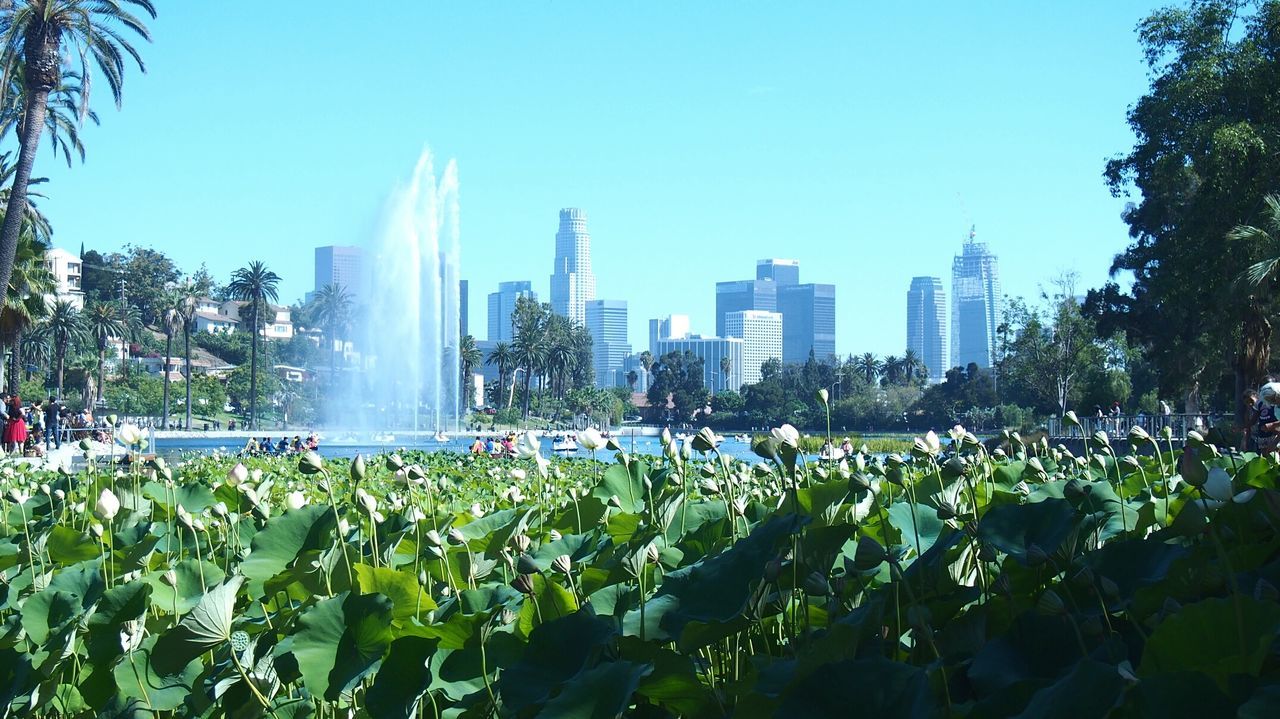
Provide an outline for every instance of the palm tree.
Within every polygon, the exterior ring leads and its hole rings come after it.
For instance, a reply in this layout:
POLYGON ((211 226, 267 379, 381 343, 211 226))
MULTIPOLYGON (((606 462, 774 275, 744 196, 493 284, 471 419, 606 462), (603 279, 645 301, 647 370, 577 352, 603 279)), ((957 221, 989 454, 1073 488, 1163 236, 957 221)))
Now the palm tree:
POLYGON ((4 223, 0 227, 0 287, 8 287, 15 264, 31 175, 42 132, 45 127, 50 94, 61 85, 63 68, 78 59, 80 65, 81 95, 78 107, 82 117, 87 113, 90 84, 87 80, 90 61, 97 65, 119 107, 126 57, 130 57, 145 71, 140 54, 124 37, 124 28, 148 40, 151 36, 140 19, 127 10, 128 5, 139 8, 154 19, 156 13, 152 0, 10 0, 3 21, 3 55, 5 77, 21 75, 25 99, 24 120, 20 140, 18 162, 7 203, 4 223))
POLYGON ((180 292, 173 290, 164 295, 161 302, 161 321, 165 337, 165 352, 163 369, 162 411, 161 428, 168 428, 170 412, 170 367, 172 359, 172 344, 175 335, 182 330, 184 319, 181 307, 183 299, 180 292))
POLYGON ((899 382, 902 372, 902 359, 894 355, 890 355, 885 358, 882 365, 882 379, 888 384, 895 384, 899 382))
POLYGON ((877 378, 883 369, 883 365, 876 357, 873 353, 867 352, 854 360, 857 371, 864 376, 868 384, 874 384, 877 378))
POLYGON ((87 334, 94 342, 98 353, 97 362, 97 380, 96 399, 101 400, 103 396, 105 353, 111 339, 124 336, 125 328, 120 315, 120 307, 117 303, 97 301, 87 306, 85 312, 85 322, 87 334))
POLYGON ((11 349, 11 365, 7 390, 12 394, 17 394, 20 381, 20 373, 22 366, 22 335, 49 311, 44 295, 55 291, 54 279, 44 264, 45 247, 36 240, 29 228, 22 236, 0 314, 0 340, 11 349))
POLYGON ((131 342, 139 341, 142 333, 146 331, 140 310, 137 306, 128 304, 121 298, 120 318, 124 329, 122 338, 121 355, 121 373, 123 378, 127 379, 129 375, 128 360, 128 354, 131 342))
POLYGON ((468 382, 475 370, 483 362, 483 355, 477 347, 475 337, 467 333, 460 338, 458 358, 461 372, 460 395, 465 399, 468 393, 468 382))
POLYGON ((208 278, 188 277, 176 290, 176 308, 181 315, 184 344, 185 423, 185 429, 190 431, 192 424, 192 408, 191 385, 192 373, 190 337, 196 321, 196 310, 200 301, 211 289, 208 278))
POLYGON ((729 389, 729 378, 732 368, 732 362, 731 358, 727 356, 722 356, 719 362, 719 366, 721 374, 722 385, 725 389, 729 389))
MULTIPOLYGON (((1272 256, 1250 265, 1240 279, 1256 288, 1275 278, 1280 267, 1280 220, 1280 197, 1268 194, 1264 199, 1264 227, 1241 225, 1235 227, 1227 234, 1227 239, 1238 246, 1263 249, 1272 256)), ((1258 296, 1250 294, 1246 305, 1241 336, 1242 344, 1237 370, 1236 396, 1242 396, 1244 387, 1253 386, 1264 374, 1270 361, 1272 326, 1258 296)), ((1237 416, 1242 419, 1249 408, 1237 406, 1237 416)))
POLYGON ((920 370, 923 365, 922 361, 913 349, 907 348, 904 353, 901 360, 901 370, 904 383, 909 383, 913 381, 918 377, 920 370))
MULTIPOLYGON (((43 318, 41 322, 24 333, 21 339, 21 354, 24 365, 23 378, 28 381, 34 378, 37 372, 44 373, 47 369, 52 356, 51 333, 43 318)), ((45 315, 47 317, 47 308, 45 315)))
MULTIPOLYGON (((78 73, 65 72, 62 77, 59 86, 52 90, 47 101, 45 124, 55 156, 62 154, 70 168, 73 153, 83 162, 86 155, 79 134, 83 119, 88 119, 95 125, 99 124, 98 116, 91 108, 84 107, 84 118, 81 117, 81 99, 85 92, 78 73)), ((19 62, 7 79, 8 85, 0 95, 0 137, 5 137, 14 129, 19 137, 23 137, 25 114, 27 107, 24 83, 25 68, 19 62)))
POLYGON ((497 365, 499 374, 498 382, 499 400, 494 404, 500 404, 502 395, 505 388, 505 381, 507 370, 514 361, 514 355, 510 343, 498 341, 485 359, 485 363, 490 366, 497 365))
POLYGON ((52 305, 44 325, 51 334, 55 365, 55 375, 56 395, 60 402, 64 394, 64 378, 67 353, 73 345, 89 342, 89 333, 84 324, 82 313, 76 306, 65 300, 57 300, 52 305))
POLYGON ((320 288, 313 299, 311 307, 311 317, 313 322, 323 327, 328 337, 330 352, 330 378, 336 377, 336 357, 341 348, 339 344, 340 336, 350 322, 353 304, 353 300, 344 286, 335 283, 331 283, 320 288))
POLYGON ((251 303, 251 360, 249 428, 256 429, 257 383, 257 352, 259 329, 259 312, 261 304, 269 304, 278 300, 278 285, 281 277, 269 270, 262 261, 253 261, 247 266, 236 270, 232 276, 232 280, 227 287, 228 292, 236 299, 251 303))

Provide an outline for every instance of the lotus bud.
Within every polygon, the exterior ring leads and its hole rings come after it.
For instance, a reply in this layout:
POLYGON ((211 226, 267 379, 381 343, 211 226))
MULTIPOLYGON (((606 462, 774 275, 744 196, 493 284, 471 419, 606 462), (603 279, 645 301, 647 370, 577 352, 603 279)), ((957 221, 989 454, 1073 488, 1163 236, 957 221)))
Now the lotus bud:
POLYGON ((1069 410, 1064 415, 1063 419, 1065 424, 1079 428, 1083 427, 1082 426, 1074 410, 1069 410))
POLYGON ((732 505, 734 513, 740 516, 745 516, 745 514, 748 504, 746 497, 740 496, 733 500, 732 505))
POLYGON ((166 585, 170 587, 176 587, 178 579, 176 573, 173 569, 169 569, 161 574, 160 579, 166 585))
POLYGON ((425 569, 418 572, 417 579, 420 586, 425 589, 430 589, 431 583, 430 577, 425 569))
POLYGON ((451 527, 447 533, 448 538, 452 543, 460 545, 466 545, 466 539, 462 532, 457 527, 451 527))
POLYGON ((286 495, 286 506, 291 510, 296 510, 300 509, 306 505, 307 501, 304 494, 299 491, 295 491, 286 495))
POLYGON ((609 497, 608 501, 608 505, 617 509, 621 509, 621 505, 620 498, 615 494, 609 497))
POLYGON ((660 435, 661 444, 665 447, 672 441, 672 437, 671 433, 669 429, 664 427, 660 435))
POLYGON ((366 474, 366 465, 362 455, 357 454, 351 464, 350 469, 350 475, 353 482, 357 483, 363 480, 366 474))
POLYGON ((226 517, 228 513, 228 508, 224 502, 217 502, 212 508, 213 514, 220 517, 226 517))
POLYGON ((708 453, 715 449, 720 440, 711 429, 707 427, 702 427, 692 440, 692 447, 701 453, 708 453))
POLYGON ((605 440, 599 431, 590 427, 578 434, 578 441, 583 447, 589 451, 595 451, 605 446, 605 440))
POLYGON ((1062 599, 1057 593, 1050 589, 1042 593, 1037 603, 1037 610, 1041 613, 1048 616, 1062 616, 1066 614, 1066 608, 1062 599))
MULTIPOLYGON (((116 517, 120 509, 121 504, 119 500, 113 492, 108 488, 104 488, 101 492, 95 506, 95 514, 102 519, 110 521, 116 517)), ((181 509, 181 505, 179 505, 180 511, 186 511, 181 509)))
POLYGON ((551 565, 555 570, 566 575, 570 573, 572 565, 572 561, 570 556, 566 554, 561 554, 551 561, 551 565))
POLYGON ((248 470, 243 463, 238 463, 227 472, 227 484, 234 487, 246 481, 248 477, 248 470))
POLYGON ((692 438, 687 438, 681 443, 680 450, 680 459, 687 462, 692 456, 693 443, 692 438))
POLYGON ((323 460, 317 452, 313 451, 305 452, 299 461, 298 470, 305 475, 311 475, 320 473, 324 471, 323 460))
POLYGON ((535 590, 533 582, 529 573, 522 573, 517 575, 515 579, 511 582, 511 586, 519 592, 526 595, 533 595, 535 590))
POLYGON ((809 594, 816 596, 825 596, 830 593, 830 586, 825 576, 815 570, 805 578, 802 585, 805 591, 809 594))
POLYGON ((104 528, 101 524, 93 521, 90 525, 90 530, 94 537, 98 539, 102 539, 104 532, 104 528))
POLYGON ((475 518, 479 518, 484 516, 485 512, 479 503, 473 503, 470 508, 470 514, 475 518))
POLYGON ((64 490, 60 489, 53 490, 53 497, 60 502, 65 501, 66 496, 64 490))
POLYGON ((443 540, 437 530, 433 529, 426 533, 425 537, 430 545, 435 547, 439 547, 443 545, 443 540))
POLYGON ((404 467, 404 462, 400 455, 394 453, 387 456, 385 460, 385 465, 387 470, 394 473, 404 467))
POLYGON ((887 553, 882 545, 874 539, 864 536, 859 539, 856 547, 854 564, 857 570, 863 572, 877 568, 887 557, 887 553))

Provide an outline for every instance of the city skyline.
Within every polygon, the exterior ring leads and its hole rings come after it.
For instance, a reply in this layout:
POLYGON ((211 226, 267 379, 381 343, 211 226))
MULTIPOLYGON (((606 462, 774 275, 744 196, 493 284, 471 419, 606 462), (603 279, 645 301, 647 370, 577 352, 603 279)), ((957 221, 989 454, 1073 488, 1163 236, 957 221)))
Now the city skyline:
POLYGON ((972 363, 984 368, 991 366, 994 360, 997 328, 1001 322, 1004 298, 1000 281, 998 257, 989 251, 986 243, 977 240, 976 228, 971 228, 960 253, 954 256, 952 272, 951 315, 951 367, 964 367, 972 363))
POLYGON ((907 337, 906 348, 914 351, 927 369, 930 382, 936 383, 943 379, 947 370, 951 368, 947 322, 948 317, 946 295, 941 277, 918 276, 913 278, 907 293, 907 337))
POLYGON ((839 353, 901 354, 905 308, 898 298, 913 274, 945 275, 957 236, 975 221, 1000 259, 1006 293, 1031 298, 1055 275, 1078 269, 1081 291, 1104 283, 1112 258, 1129 240, 1120 212, 1130 198, 1112 198, 1101 177, 1104 161, 1133 145, 1124 110, 1147 88, 1146 68, 1132 29, 1155 2, 879 8, 849 4, 739 7, 728 13, 716 2, 681 8, 677 22, 663 9, 639 5, 605 7, 573 1, 495 11, 491 6, 415 4, 401 8, 395 27, 324 4, 308 10, 317 27, 342 27, 346 47, 372 48, 405 72, 371 77, 312 38, 275 36, 267 30, 293 21, 287 6, 254 7, 264 22, 246 28, 219 5, 189 2, 165 7, 153 27, 146 74, 130 74, 122 111, 109 110, 109 97, 94 102, 103 125, 83 128, 87 160, 68 168, 41 148, 39 174, 49 178, 40 207, 55 223, 57 246, 115 251, 130 243, 162 249, 192 273, 204 262, 220 282, 249 260, 261 260, 282 276, 281 301, 292 302, 312 289, 311 246, 369 245, 390 193, 405 183, 424 144, 459 162, 463 276, 470 280, 473 309, 515 268, 548 297, 548 214, 572 205, 589 209, 597 245, 592 267, 602 294, 629 298, 631 337, 643 337, 646 319, 688 310, 697 331, 714 332, 714 288, 700 281, 707 275, 751 277, 751 266, 723 275, 731 265, 780 255, 801 261, 812 280, 838 284, 839 353), (226 76, 252 77, 266 47, 296 72, 286 122, 246 109, 282 98, 266 83, 225 83, 226 76), (331 110, 334 88, 360 85, 397 103, 397 112, 362 118, 331 110), (901 55, 901 29, 911 28, 920 52, 888 66, 874 59, 901 55), (338 137, 359 139, 339 163, 325 150, 338 137), (152 207, 140 222, 133 194, 148 185, 152 207), (1045 223, 1045 213, 1066 203, 1073 208, 1069 222, 1045 223), (578 30, 572 45, 550 42, 569 22, 578 30), (448 28, 421 48, 420 28, 448 28), (654 58, 655 41, 674 51, 654 58), (905 114, 901 107, 946 109, 905 114))

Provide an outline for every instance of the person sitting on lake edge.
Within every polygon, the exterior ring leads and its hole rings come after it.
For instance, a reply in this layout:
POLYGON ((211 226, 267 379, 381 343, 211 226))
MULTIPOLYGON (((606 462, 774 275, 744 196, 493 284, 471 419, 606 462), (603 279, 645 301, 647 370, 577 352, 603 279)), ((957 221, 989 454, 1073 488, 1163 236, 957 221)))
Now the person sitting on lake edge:
POLYGON ((1260 405, 1254 423, 1253 446, 1260 452, 1270 452, 1275 450, 1280 439, 1280 421, 1277 417, 1277 407, 1280 403, 1280 383, 1274 382, 1265 383, 1258 392, 1260 405))

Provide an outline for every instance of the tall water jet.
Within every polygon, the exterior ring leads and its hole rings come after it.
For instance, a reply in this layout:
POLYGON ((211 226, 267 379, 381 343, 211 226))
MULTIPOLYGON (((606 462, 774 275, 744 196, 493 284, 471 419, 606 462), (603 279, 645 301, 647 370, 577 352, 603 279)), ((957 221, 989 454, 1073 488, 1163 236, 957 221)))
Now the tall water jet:
POLYGON ((459 213, 457 167, 451 160, 437 179, 430 150, 425 150, 416 164, 411 181, 391 194, 382 226, 369 254, 368 298, 362 308, 362 365, 353 401, 345 409, 360 408, 358 417, 338 417, 336 424, 349 426, 353 418, 364 429, 431 431, 456 430, 463 413, 457 347, 460 339, 459 256, 459 213))

